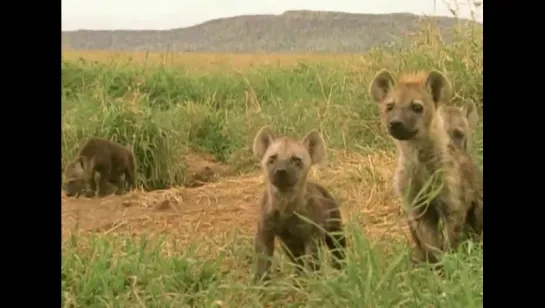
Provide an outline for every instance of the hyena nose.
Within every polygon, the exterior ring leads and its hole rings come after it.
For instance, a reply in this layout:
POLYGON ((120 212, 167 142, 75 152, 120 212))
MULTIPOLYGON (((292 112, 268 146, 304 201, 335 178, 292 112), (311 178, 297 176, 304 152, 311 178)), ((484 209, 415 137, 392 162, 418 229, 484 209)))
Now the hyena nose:
POLYGON ((275 177, 277 177, 279 179, 283 179, 287 178, 287 170, 285 169, 277 169, 275 172, 275 177))
POLYGON ((290 179, 289 174, 287 169, 283 168, 279 168, 274 171, 274 175, 272 181, 273 183, 276 187, 281 189, 289 187, 292 185, 292 181, 290 179))
POLYGON ((389 122, 388 125, 391 130, 399 130, 403 128, 403 123, 401 121, 397 120, 393 120, 389 122))

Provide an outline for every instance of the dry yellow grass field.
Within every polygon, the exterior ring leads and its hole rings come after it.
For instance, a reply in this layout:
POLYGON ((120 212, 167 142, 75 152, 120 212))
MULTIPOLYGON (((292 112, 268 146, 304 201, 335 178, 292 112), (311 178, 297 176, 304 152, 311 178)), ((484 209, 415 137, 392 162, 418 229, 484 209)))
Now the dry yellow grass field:
POLYGON ((303 54, 292 53, 245 54, 235 53, 231 54, 221 53, 210 53, 170 52, 166 53, 156 52, 127 52, 105 51, 85 51, 63 50, 62 55, 64 60, 71 61, 82 59, 90 61, 97 61, 103 63, 110 63, 121 64, 130 63, 136 65, 164 66, 181 67, 191 70, 196 70, 207 71, 219 69, 223 70, 227 69, 242 70, 250 68, 263 67, 275 68, 295 66, 300 63, 324 64, 328 65, 345 66, 356 66, 365 65, 366 61, 364 56, 359 54, 317 54, 313 53, 303 54))

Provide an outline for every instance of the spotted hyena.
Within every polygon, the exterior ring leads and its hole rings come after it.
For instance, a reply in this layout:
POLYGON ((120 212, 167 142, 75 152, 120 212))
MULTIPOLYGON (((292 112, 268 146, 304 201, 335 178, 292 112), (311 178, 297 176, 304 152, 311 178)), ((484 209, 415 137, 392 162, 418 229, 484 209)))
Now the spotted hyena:
POLYGON ((396 82, 390 71, 382 70, 374 78, 370 85, 370 96, 378 103, 382 122, 395 143, 398 151, 398 163, 394 181, 397 193, 401 196, 408 211, 409 228, 416 247, 413 257, 415 261, 437 262, 437 253, 457 248, 464 236, 464 228, 469 225, 478 236, 482 235, 482 177, 479 169, 466 153, 454 145, 447 132, 442 114, 438 109, 451 96, 451 85, 447 78, 441 73, 435 70, 403 75, 396 82))
POLYGON ((440 106, 439 109, 444 120, 446 130, 451 138, 454 145, 466 152, 471 152, 472 138, 472 131, 478 126, 479 117, 475 103, 471 100, 465 100, 462 107, 452 106, 440 106))
POLYGON ((109 140, 97 138, 91 138, 85 144, 79 152, 75 160, 68 163, 65 169, 63 180, 64 181, 63 188, 67 196, 78 196, 89 187, 98 196, 102 196, 110 188, 110 184, 116 185, 118 191, 122 190, 126 181, 130 188, 136 188, 136 168, 134 156, 131 151, 120 145, 109 140))
POLYGON ((318 132, 314 131, 309 132, 306 137, 301 140, 296 140, 286 137, 275 138, 269 127, 263 127, 256 136, 253 145, 254 154, 260 161, 266 180, 266 189, 261 200, 257 231, 255 238, 255 249, 258 256, 255 276, 256 280, 269 278, 267 274, 271 264, 270 259, 274 252, 274 243, 276 237, 280 238, 288 255, 294 263, 298 265, 299 273, 307 260, 314 270, 320 268, 316 262, 318 244, 324 242, 334 255, 334 266, 340 269, 340 262, 344 257, 344 249, 346 245, 344 236, 340 210, 338 204, 331 194, 322 186, 307 180, 308 173, 312 165, 317 164, 325 160, 326 152, 324 141, 318 132))

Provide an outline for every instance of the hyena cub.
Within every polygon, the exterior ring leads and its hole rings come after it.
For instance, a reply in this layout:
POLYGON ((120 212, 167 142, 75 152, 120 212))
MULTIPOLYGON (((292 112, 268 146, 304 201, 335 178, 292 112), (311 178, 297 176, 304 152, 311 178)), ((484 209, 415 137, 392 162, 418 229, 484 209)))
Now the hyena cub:
POLYGON ((314 130, 308 133, 306 137, 299 141, 284 137, 275 138, 269 127, 265 126, 259 131, 254 140, 253 147, 253 154, 260 160, 263 171, 266 176, 267 188, 261 201, 260 212, 255 240, 255 248, 257 255, 257 264, 255 280, 268 279, 268 271, 271 265, 271 258, 274 252, 275 237, 278 236, 284 245, 286 253, 297 266, 300 274, 306 258, 310 257, 309 263, 314 271, 320 268, 316 262, 319 243, 325 242, 326 246, 331 250, 335 260, 333 264, 336 269, 341 267, 340 263, 344 258, 344 250, 346 246, 343 230, 341 214, 338 204, 326 189, 320 185, 306 180, 311 166, 325 160, 326 156, 325 143, 321 136, 314 130))
POLYGON ((452 106, 440 106, 439 109, 444 120, 445 127, 454 145, 466 152, 471 152, 472 138, 472 130, 478 126, 479 117, 475 103, 471 100, 465 100, 462 107, 452 106))
POLYGON ((79 197, 83 190, 87 189, 89 186, 96 196, 104 196, 111 184, 116 186, 119 193, 124 187, 125 181, 131 189, 136 188, 136 166, 134 157, 131 151, 121 145, 105 139, 91 138, 85 144, 79 152, 76 159, 68 164, 65 170, 63 187, 67 195, 79 197))
POLYGON ((408 219, 411 235, 417 246, 413 257, 414 261, 428 261, 434 263, 438 261, 437 256, 438 252, 457 248, 464 236, 465 227, 470 226, 478 236, 482 235, 482 176, 478 168, 467 154, 453 144, 446 130, 442 114, 437 110, 448 98, 451 92, 450 82, 440 72, 433 70, 428 73, 407 74, 400 77, 397 84, 388 70, 381 70, 370 84, 370 95, 379 105, 381 119, 396 144, 398 151, 398 162, 395 179, 396 192, 401 196, 408 211, 408 219))

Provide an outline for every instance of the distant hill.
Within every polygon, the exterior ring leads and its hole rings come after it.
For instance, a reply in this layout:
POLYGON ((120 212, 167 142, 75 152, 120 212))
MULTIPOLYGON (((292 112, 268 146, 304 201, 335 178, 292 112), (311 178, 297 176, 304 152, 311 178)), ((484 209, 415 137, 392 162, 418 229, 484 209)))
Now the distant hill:
MULTIPOLYGON (((379 44, 394 42, 396 37, 402 37, 404 33, 411 32, 423 17, 407 13, 387 14, 360 14, 319 11, 287 11, 280 15, 246 15, 212 20, 190 27, 167 30, 145 30, 141 31, 129 30, 98 31, 90 30, 66 31, 62 33, 63 46, 68 46, 72 49, 80 49, 134 51, 184 51, 209 52, 361 52, 379 44)), ((461 20, 448 17, 426 17, 436 23, 443 32, 461 20)), ((450 35, 445 31, 446 38, 450 40, 450 35)))

